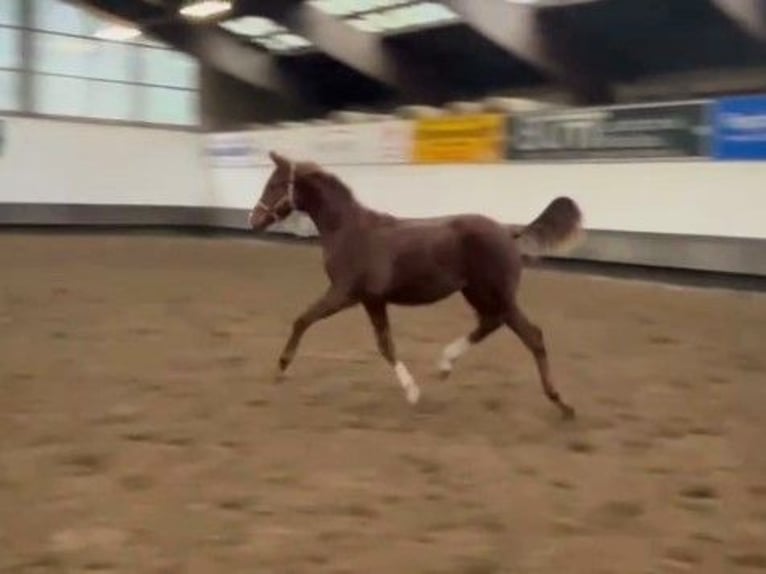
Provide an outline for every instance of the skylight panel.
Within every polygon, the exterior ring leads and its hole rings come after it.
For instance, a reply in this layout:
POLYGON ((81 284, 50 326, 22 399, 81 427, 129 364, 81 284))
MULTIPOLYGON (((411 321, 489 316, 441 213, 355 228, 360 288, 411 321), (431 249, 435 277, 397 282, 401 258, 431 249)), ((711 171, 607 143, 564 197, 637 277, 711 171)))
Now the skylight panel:
POLYGON ((231 10, 232 6, 231 0, 185 0, 179 8, 179 13, 185 17, 202 20, 221 15, 231 10))
POLYGON ((450 23, 459 19, 458 15, 441 3, 435 2, 420 2, 414 3, 410 3, 383 10, 364 13, 346 20, 351 25, 366 32, 379 33, 391 32, 399 30, 421 27, 426 27, 450 23))
POLYGON ((285 31, 285 28, 269 19, 255 16, 245 16, 236 19, 227 21, 219 24, 224 28, 235 34, 250 37, 257 37, 285 31))
POLYGON ((368 16, 362 16, 360 17, 347 19, 346 22, 356 28, 364 32, 373 33, 380 33, 385 30, 372 18, 368 16))
POLYGON ((384 10, 397 6, 413 2, 411 0, 312 0, 311 4, 317 8, 331 15, 341 17, 345 17, 373 11, 384 10))
POLYGON ((533 7, 541 8, 562 7, 570 6, 580 4, 594 3, 603 0, 504 0, 507 2, 513 4, 527 5, 533 7))
POLYGON ((291 32, 279 24, 267 18, 252 16, 245 16, 220 23, 221 27, 256 44, 272 52, 288 52, 306 49, 312 45, 308 40, 291 32))
POLYGON ((303 49, 310 47, 312 44, 302 37, 291 33, 280 33, 267 36, 252 38, 252 41, 271 51, 278 52, 286 52, 303 49))

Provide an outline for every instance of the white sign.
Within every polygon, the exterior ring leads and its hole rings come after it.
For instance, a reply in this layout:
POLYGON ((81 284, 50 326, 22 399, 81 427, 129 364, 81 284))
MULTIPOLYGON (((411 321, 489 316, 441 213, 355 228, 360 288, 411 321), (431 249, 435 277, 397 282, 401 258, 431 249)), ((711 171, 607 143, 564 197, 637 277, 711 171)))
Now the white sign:
POLYGON ((316 127, 310 138, 306 159, 314 160, 321 165, 344 165, 408 163, 410 161, 414 130, 412 122, 404 120, 389 121, 360 124, 345 124, 316 127))
POLYGON ((253 138, 251 132, 242 131, 239 132, 214 133, 206 137, 205 141, 204 152, 208 160, 213 165, 219 167, 248 167, 253 165, 255 140, 253 138))
POLYGON ((269 154, 271 149, 298 161, 313 161, 323 166, 344 165, 409 163, 412 153, 414 124, 406 119, 360 124, 344 124, 211 134, 206 141, 206 152, 214 165, 231 167, 240 166, 267 166, 272 164, 269 154))

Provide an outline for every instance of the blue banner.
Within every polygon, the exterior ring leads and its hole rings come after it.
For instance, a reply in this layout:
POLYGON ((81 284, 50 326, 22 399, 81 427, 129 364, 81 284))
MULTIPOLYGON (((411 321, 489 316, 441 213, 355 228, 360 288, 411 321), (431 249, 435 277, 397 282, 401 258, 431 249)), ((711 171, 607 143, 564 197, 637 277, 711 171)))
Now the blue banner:
POLYGON ((766 160, 766 95, 757 95, 726 98, 716 101, 714 109, 713 157, 719 160, 766 160))

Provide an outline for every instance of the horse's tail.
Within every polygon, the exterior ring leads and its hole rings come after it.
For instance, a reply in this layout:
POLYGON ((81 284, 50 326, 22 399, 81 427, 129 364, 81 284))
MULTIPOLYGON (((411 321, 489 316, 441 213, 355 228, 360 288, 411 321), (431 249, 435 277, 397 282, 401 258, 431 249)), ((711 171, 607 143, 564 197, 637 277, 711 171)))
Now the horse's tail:
POLYGON ((566 253, 575 247, 584 236, 582 225, 582 214, 576 202, 568 197, 558 197, 551 202, 536 219, 522 229, 514 230, 513 235, 525 261, 533 260, 540 256, 566 253))

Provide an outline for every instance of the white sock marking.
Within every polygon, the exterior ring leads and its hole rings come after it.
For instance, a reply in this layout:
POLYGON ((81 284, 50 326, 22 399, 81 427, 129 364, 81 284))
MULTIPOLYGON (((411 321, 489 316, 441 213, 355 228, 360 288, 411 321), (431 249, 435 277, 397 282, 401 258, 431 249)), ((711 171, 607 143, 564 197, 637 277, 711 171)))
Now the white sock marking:
POLYGON ((400 361, 395 364, 394 369, 398 379, 405 392, 406 397, 409 403, 414 404, 418 402, 420 394, 420 390, 413 377, 405 365, 400 361))
POLYGON ((444 348, 439 364, 439 369, 443 372, 449 372, 452 370, 454 361, 467 351, 470 346, 469 338, 464 336, 455 340, 444 348))

